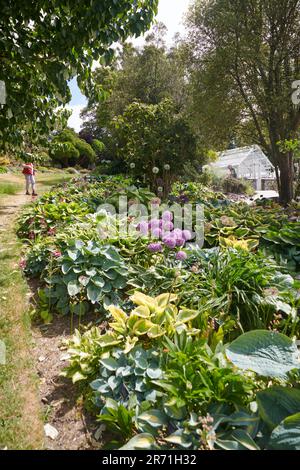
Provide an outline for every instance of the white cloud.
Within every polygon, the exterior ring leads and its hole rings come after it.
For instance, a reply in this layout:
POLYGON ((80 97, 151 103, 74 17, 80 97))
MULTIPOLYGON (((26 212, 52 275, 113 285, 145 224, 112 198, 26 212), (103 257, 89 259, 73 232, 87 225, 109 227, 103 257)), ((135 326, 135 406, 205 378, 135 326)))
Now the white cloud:
POLYGON ((68 121, 68 126, 72 128, 77 132, 79 132, 82 126, 83 122, 83 121, 80 116, 80 114, 82 110, 85 106, 83 105, 75 105, 73 106, 66 106, 67 109, 72 111, 72 115, 70 117, 68 121))

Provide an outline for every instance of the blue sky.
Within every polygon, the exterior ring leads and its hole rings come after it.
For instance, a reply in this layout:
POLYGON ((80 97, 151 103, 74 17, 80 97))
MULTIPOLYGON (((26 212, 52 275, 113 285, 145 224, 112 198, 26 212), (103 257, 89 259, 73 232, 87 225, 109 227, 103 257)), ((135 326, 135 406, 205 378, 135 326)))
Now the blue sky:
MULTIPOLYGON (((171 43, 172 39, 177 32, 181 33, 183 36, 184 30, 183 21, 183 16, 192 0, 159 0, 159 10, 157 18, 158 21, 162 21, 168 28, 167 42, 171 43)), ((80 128, 82 121, 79 114, 86 104, 86 98, 81 93, 77 85, 76 78, 74 78, 70 83, 70 87, 72 95, 72 99, 67 107, 72 110, 72 115, 69 120, 69 126, 74 128, 78 132, 80 128)), ((143 37, 131 41, 138 46, 143 44, 143 37)))

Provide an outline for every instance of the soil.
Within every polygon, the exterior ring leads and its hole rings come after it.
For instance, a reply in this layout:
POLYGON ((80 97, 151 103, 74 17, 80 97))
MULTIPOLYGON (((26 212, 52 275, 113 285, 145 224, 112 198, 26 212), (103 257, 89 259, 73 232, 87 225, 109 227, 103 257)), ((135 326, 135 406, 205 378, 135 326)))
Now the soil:
POLYGON ((45 448, 51 450, 85 450, 98 448, 100 446, 94 438, 95 433, 99 426, 89 415, 85 410, 82 401, 79 391, 76 393, 77 387, 72 384, 70 380, 65 378, 60 375, 62 370, 67 364, 68 361, 64 344, 64 340, 70 338, 70 317, 56 317, 50 325, 43 325, 39 327, 35 327, 33 333, 35 346, 33 352, 35 356, 37 372, 39 376, 39 388, 41 400, 43 406, 45 421, 55 428, 58 432, 57 438, 53 440, 49 437, 45 437, 45 448))

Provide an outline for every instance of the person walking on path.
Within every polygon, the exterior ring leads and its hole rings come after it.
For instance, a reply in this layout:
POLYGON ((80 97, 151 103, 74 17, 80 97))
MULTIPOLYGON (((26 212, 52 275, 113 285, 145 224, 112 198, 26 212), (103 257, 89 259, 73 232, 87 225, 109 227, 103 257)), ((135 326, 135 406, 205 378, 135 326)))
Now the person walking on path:
POLYGON ((37 196, 37 194, 35 191, 35 171, 34 167, 32 163, 27 163, 23 165, 23 169, 22 173, 24 174, 26 182, 26 195, 30 195, 30 194, 29 190, 31 185, 32 192, 32 196, 37 196))

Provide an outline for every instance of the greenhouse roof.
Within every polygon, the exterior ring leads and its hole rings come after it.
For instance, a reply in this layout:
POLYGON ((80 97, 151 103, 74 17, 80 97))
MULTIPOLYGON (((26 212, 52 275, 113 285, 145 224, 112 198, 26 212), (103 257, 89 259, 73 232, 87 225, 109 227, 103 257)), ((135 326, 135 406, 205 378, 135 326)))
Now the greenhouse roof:
POLYGON ((244 161, 255 153, 260 154, 259 157, 264 156, 263 157, 267 158, 258 145, 244 147, 240 148, 236 148, 231 150, 227 150, 219 154, 219 158, 213 165, 221 168, 226 166, 226 168, 230 165, 234 167, 240 166, 244 161))

